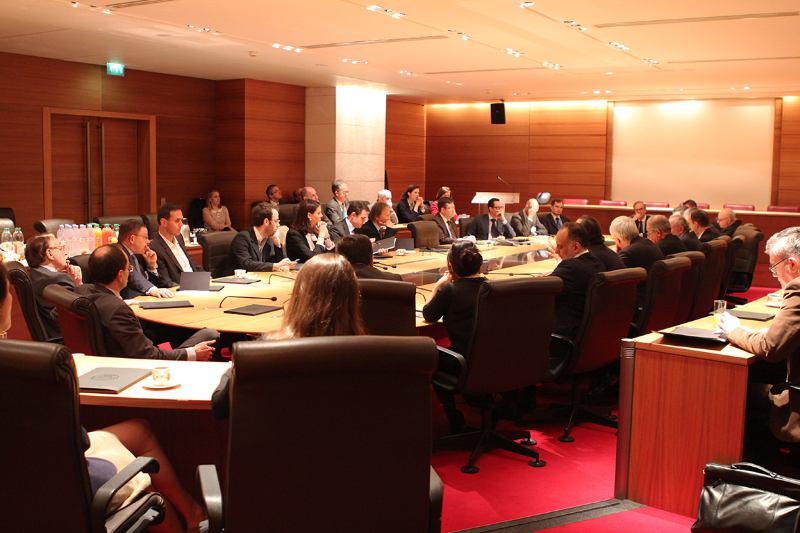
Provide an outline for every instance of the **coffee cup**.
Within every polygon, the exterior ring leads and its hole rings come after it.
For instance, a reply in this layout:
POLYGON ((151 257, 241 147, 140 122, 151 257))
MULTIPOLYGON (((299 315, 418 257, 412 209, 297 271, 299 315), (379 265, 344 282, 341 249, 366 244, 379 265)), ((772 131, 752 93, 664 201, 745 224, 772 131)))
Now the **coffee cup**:
POLYGON ((238 269, 234 270, 234 276, 237 278, 244 278, 246 275, 246 270, 244 269, 238 269))
POLYGON ((171 372, 169 367, 155 367, 152 371, 152 377, 154 385, 159 386, 165 386, 169 384, 171 377, 171 372))

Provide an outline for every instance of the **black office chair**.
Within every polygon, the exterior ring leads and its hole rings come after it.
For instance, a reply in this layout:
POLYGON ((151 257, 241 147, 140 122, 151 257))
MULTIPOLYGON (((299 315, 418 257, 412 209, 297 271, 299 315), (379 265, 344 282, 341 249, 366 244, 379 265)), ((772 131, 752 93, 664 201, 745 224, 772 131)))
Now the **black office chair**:
POLYGON ((15 214, 13 208, 7 207, 0 207, 0 220, 7 219, 11 221, 11 224, 8 226, 4 226, 0 223, 0 228, 5 227, 11 227, 11 229, 16 228, 16 219, 15 214))
POLYGON ((470 344, 465 354, 460 354, 441 348, 444 357, 453 357, 460 367, 460 374, 456 376, 440 370, 435 373, 432 380, 433 384, 457 394, 473 396, 480 404, 482 416, 481 428, 476 431, 439 438, 434 443, 435 447, 465 447, 473 451, 462 472, 475 474, 479 469, 475 465, 477 458, 487 449, 498 448, 531 458, 529 466, 544 466, 546 462, 539 460, 539 453, 524 444, 534 445, 529 431, 514 430, 506 431, 497 430, 493 414, 496 405, 495 396, 502 392, 516 390, 540 383, 546 375, 548 368, 550 340, 554 322, 554 297, 563 287, 563 281, 556 277, 537 277, 486 281, 480 287, 475 307, 470 344), (498 332, 508 330, 510 324, 524 324, 525 334, 502 334, 502 342, 498 342, 498 332), (523 438, 523 444, 516 441, 523 438))
POLYGON ((417 336, 416 323, 416 286, 410 282, 379 279, 358 279, 361 292, 361 307, 363 319, 368 332, 372 335, 417 336))
POLYGON ((688 251, 670 255, 666 259, 671 259, 681 257, 686 257, 691 261, 691 265, 690 269, 684 272, 681 282, 681 288, 680 297, 677 305, 673 324, 682 324, 689 321, 690 314, 693 306, 696 293, 696 288, 701 275, 702 266, 705 261, 705 254, 698 251, 688 251))
POLYGON ((99 356, 115 357, 121 355, 108 352, 105 346, 102 324, 99 317, 99 313, 93 301, 66 289, 59 285, 54 284, 46 287, 43 292, 44 298, 53 304, 57 310, 59 327, 63 338, 63 343, 74 353, 81 353, 99 356))
POLYGON ((717 299, 724 300, 726 296, 729 287, 739 250, 740 250, 745 241, 745 237, 742 235, 735 235, 728 244, 725 256, 725 266, 717 299))
POLYGON ((408 224, 408 228, 411 232, 415 248, 427 248, 434 247, 439 245, 439 230, 437 224, 432 221, 426 221, 422 220, 420 221, 412 222, 408 224))
POLYGON ((115 225, 120 225, 128 220, 135 219, 142 219, 141 215, 109 215, 103 216, 94 217, 93 222, 97 224, 103 225, 108 224, 112 226, 115 225))
POLYGON ((702 267, 689 320, 695 320, 709 314, 713 308, 713 301, 718 298, 719 292, 725 269, 725 258, 727 245, 724 241, 715 239, 700 245, 699 250, 707 257, 702 267))
POLYGON ((467 236, 467 231, 470 225, 474 219, 474 217, 465 217, 458 220, 459 230, 459 237, 463 237, 467 236))
MULTIPOLYGON (((628 336, 632 338, 643 335, 651 330, 659 330, 675 324, 674 320, 677 308, 681 300, 683 275, 691 268, 691 259, 684 257, 667 259, 654 262, 650 268, 645 285, 645 302, 638 314, 636 323, 632 324, 628 336)), ((694 284, 690 290, 694 291, 694 284)))
POLYGON ((227 261, 231 243, 236 236, 236 232, 225 231, 210 233, 203 233, 198 236, 198 242, 201 246, 202 250, 202 263, 203 269, 211 273, 212 278, 217 278, 223 276, 227 268, 227 261))
POLYGON ((734 236, 742 235, 745 239, 744 243, 740 248, 736 258, 726 296, 727 301, 736 304, 742 304, 746 303, 746 299, 731 295, 734 293, 742 293, 748 291, 751 287, 760 250, 760 244, 765 238, 763 233, 751 224, 743 224, 735 231, 734 236))
POLYGON ((30 335, 33 340, 46 343, 49 339, 39 315, 30 278, 24 266, 18 262, 9 262, 5 264, 8 270, 10 280, 14 287, 18 303, 20 307, 30 335))
POLYGON ((291 227, 296 215, 299 205, 300 204, 280 204, 278 208, 280 224, 286 226, 291 227))
POLYGON ((89 267, 89 260, 92 254, 81 254, 69 258, 69 263, 73 265, 77 266, 81 269, 82 283, 93 283, 93 281, 89 267))
POLYGON ((44 219, 34 222, 34 229, 39 233, 50 233, 56 236, 60 225, 71 225, 75 224, 74 220, 63 218, 54 218, 50 219, 44 219))
POLYGON ((430 465, 431 421, 430 376, 437 363, 436 342, 426 337, 343 336, 235 343, 232 351, 233 367, 230 385, 230 420, 226 491, 222 493, 214 465, 204 465, 197 468, 209 516, 209 531, 252 531, 349 533, 353 531, 410 532, 440 532, 442 483, 430 465))
POLYGON ((3 429, 0 433, 0 471, 2 475, 0 490, 3 530, 10 532, 49 532, 72 533, 141 532, 163 520, 165 503, 160 493, 144 492, 131 504, 111 514, 107 511, 113 495, 139 472, 158 473, 159 463, 153 458, 139 457, 101 487, 93 498, 84 452, 83 436, 80 424, 77 375, 72 355, 66 347, 56 344, 6 340, 0 343, 0 418, 3 422, 3 429))
POLYGON ((190 201, 188 219, 190 228, 196 229, 205 227, 202 210, 206 207, 206 201, 201 198, 194 198, 190 201))
POLYGON ((153 240, 158 232, 159 226, 157 215, 157 213, 149 213, 141 215, 141 217, 145 225, 148 229, 148 239, 153 240))

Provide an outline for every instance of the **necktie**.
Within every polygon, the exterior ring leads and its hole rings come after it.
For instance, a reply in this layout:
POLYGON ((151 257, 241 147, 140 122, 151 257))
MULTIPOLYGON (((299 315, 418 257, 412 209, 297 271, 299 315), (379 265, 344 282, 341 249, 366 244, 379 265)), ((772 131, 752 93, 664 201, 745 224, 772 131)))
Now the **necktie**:
POLYGON ((562 221, 561 221, 560 217, 559 217, 555 219, 557 229, 561 229, 562 225, 562 221))
POLYGON ((346 209, 344 204, 341 204, 342 215, 342 219, 343 219, 347 218, 346 209))
POLYGON ((380 239, 381 241, 384 237, 384 231, 383 227, 381 227, 379 229, 379 233, 380 239))
POLYGON ((498 237, 501 233, 499 226, 500 224, 499 219, 495 219, 492 224, 492 228, 491 235, 493 237, 498 237))

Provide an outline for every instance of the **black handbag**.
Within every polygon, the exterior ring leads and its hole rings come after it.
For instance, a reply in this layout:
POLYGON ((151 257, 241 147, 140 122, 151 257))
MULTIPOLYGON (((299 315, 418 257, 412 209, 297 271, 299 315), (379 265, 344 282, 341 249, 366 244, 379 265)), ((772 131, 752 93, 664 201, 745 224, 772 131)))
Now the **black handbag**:
POLYGON ((730 466, 713 463, 707 463, 704 470, 705 478, 698 508, 698 518, 690 530, 696 533, 726 531, 762 533, 775 532, 795 533, 800 517, 800 480, 781 476, 757 465, 749 463, 737 463, 730 466))

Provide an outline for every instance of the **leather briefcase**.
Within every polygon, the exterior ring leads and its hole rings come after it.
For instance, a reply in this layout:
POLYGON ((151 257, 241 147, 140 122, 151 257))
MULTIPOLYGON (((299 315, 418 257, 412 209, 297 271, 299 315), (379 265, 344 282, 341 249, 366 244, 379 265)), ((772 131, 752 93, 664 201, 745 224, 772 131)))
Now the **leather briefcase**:
POLYGON ((800 481, 779 475, 755 464, 747 463, 737 463, 730 466, 713 463, 709 463, 704 467, 705 478, 698 509, 698 518, 690 530, 696 533, 727 531, 762 533, 775 532, 795 533, 800 517, 800 481))

